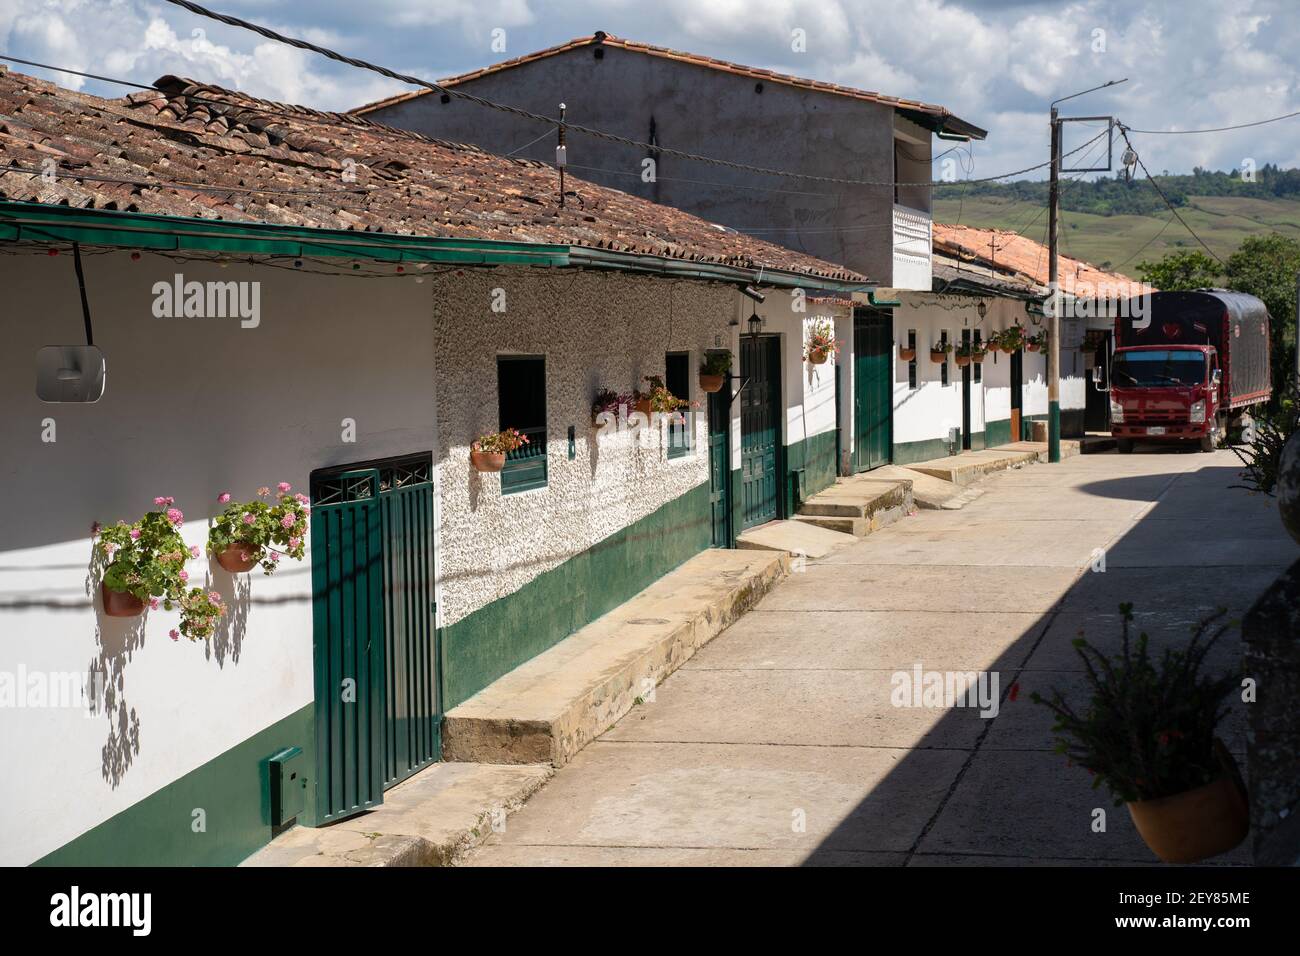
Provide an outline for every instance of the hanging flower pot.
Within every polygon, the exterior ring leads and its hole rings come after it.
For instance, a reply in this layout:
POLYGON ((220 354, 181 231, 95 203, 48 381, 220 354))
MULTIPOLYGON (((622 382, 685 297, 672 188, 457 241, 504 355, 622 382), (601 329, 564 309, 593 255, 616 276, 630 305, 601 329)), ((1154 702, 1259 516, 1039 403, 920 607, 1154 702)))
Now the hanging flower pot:
POLYGON ((702 391, 710 394, 720 392, 725 382, 725 376, 720 374, 714 375, 699 373, 699 386, 702 391))
POLYGON ((948 352, 944 350, 938 350, 932 349, 930 352, 931 361, 936 364, 944 364, 947 360, 948 352))
POLYGON ((982 364, 987 354, 986 350, 982 349, 972 352, 971 361, 977 365, 982 364))
POLYGON ((817 319, 810 327, 807 334, 807 339, 804 350, 804 357, 810 364, 819 365, 824 364, 830 355, 839 353, 840 345, 835 337, 833 324, 829 320, 823 319, 817 319))
POLYGON ((912 348, 900 347, 899 352, 899 357, 901 361, 910 362, 914 360, 916 356, 916 349, 912 348))
POLYGON ((233 543, 215 554, 218 564, 225 570, 232 573, 241 573, 249 571, 257 565, 261 549, 256 545, 245 541, 233 543))
POLYGON ((818 351, 810 351, 808 355, 808 360, 810 364, 817 365, 825 364, 829 356, 829 351, 820 350, 818 351))
POLYGON ((504 467, 506 456, 504 452, 494 452, 470 451, 470 461, 475 470, 482 473, 500 472, 504 467))
POLYGON ((955 358, 955 363, 957 367, 965 367, 969 365, 971 361, 971 357, 968 355, 957 355, 955 358))
POLYGON ((636 399, 633 406, 633 411, 642 414, 648 419, 652 417, 652 400, 648 397, 636 399))
POLYGON ((101 582, 101 593, 104 612, 106 616, 128 618, 140 615, 144 610, 145 602, 129 592, 110 589, 107 584, 101 582))
POLYGON ((507 454, 529 443, 529 439, 515 428, 508 428, 499 432, 482 435, 471 445, 470 460, 472 465, 478 472, 500 472, 504 467, 507 454))
POLYGON ((702 391, 706 393, 715 393, 720 391, 724 386, 731 367, 731 355, 729 351, 713 351, 705 354, 699 369, 699 384, 702 391))

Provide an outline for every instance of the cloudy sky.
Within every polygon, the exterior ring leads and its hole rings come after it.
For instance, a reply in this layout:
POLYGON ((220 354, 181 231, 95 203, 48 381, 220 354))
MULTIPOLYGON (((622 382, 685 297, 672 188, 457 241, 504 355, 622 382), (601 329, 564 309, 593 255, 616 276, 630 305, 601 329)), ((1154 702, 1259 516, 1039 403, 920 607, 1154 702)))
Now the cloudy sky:
MULTIPOLYGON (((990 131, 988 140, 972 147, 973 176, 986 176, 1030 165, 1046 155, 1048 101, 1114 78, 1129 77, 1128 84, 1068 104, 1078 114, 1113 114, 1137 129, 1181 129, 1230 125, 1300 110, 1300 9, 1295 0, 1088 0, 1071 3, 1006 0, 515 0, 206 0, 206 5, 410 74, 437 79, 603 29, 609 33, 747 64, 938 103, 990 131), (805 31, 806 51, 792 49, 795 30, 805 31)), ((207 20, 169 4, 148 0, 0 0, 0 53, 146 83, 170 72, 276 99, 326 109, 345 109, 406 88, 398 83, 207 20)), ((1300 166, 1299 117, 1253 130, 1205 135, 1139 137, 1135 140, 1150 170, 1186 171, 1197 165, 1227 169, 1244 161, 1300 166)), ((17 67, 99 95, 123 95, 121 86, 17 67)))

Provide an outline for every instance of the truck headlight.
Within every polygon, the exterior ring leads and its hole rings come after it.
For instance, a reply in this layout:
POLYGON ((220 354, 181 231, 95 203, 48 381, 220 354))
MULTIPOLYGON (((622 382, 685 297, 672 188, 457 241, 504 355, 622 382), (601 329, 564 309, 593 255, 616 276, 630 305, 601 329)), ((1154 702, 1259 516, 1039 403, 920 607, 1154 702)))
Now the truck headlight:
POLYGON ((1124 423, 1124 410, 1121 403, 1112 398, 1110 401, 1110 417, 1112 422, 1117 423, 1124 423))
POLYGON ((1203 424, 1206 420, 1206 401, 1202 399, 1193 403, 1190 408, 1190 422, 1194 424, 1203 424))

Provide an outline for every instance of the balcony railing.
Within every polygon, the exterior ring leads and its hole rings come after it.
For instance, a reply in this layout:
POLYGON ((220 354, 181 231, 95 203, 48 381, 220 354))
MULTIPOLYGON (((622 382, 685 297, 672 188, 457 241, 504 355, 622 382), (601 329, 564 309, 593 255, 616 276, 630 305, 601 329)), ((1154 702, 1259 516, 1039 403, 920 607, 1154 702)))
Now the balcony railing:
POLYGON ((896 288, 929 291, 931 287, 932 220, 927 212, 896 204, 893 208, 893 276, 892 285, 896 288))

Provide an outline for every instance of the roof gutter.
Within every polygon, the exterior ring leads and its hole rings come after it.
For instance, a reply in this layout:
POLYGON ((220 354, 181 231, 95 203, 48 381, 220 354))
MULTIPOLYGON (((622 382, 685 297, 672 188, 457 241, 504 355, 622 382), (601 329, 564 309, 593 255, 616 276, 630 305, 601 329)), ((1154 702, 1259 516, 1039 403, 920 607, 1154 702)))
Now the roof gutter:
POLYGON ((602 268, 627 272, 662 275, 701 280, 751 284, 790 289, 797 288, 845 294, 873 291, 875 287, 869 280, 839 279, 789 271, 735 266, 696 260, 680 260, 666 257, 574 246, 569 248, 569 264, 593 268, 602 268))
POLYGON ((563 245, 412 236, 155 215, 0 201, 0 241, 69 242, 166 252, 203 251, 236 254, 358 258, 397 262, 410 261, 470 265, 521 264, 559 266, 568 265, 568 247, 563 245))

